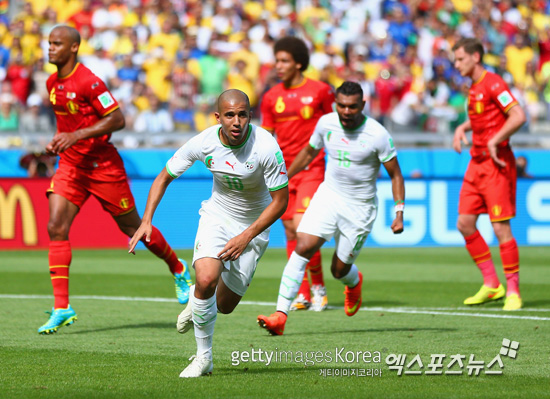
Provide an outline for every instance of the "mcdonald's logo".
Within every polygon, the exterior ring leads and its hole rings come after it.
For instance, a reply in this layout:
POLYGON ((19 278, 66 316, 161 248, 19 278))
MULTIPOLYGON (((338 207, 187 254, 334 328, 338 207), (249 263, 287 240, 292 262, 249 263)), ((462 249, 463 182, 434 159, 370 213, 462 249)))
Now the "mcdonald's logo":
POLYGON ((16 216, 19 204, 19 208, 22 222, 22 227, 23 241, 25 245, 32 246, 38 243, 37 225, 34 207, 29 194, 25 188, 19 184, 15 184, 6 193, 0 186, 0 239, 10 240, 15 238, 16 216))

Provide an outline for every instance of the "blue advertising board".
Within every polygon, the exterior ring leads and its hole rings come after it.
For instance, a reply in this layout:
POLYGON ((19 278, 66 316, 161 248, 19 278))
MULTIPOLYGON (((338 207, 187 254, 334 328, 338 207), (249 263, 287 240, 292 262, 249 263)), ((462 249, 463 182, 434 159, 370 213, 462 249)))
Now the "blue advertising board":
MULTIPOLYGON (((386 179, 380 179, 378 185, 379 213, 372 232, 365 245, 371 247, 415 246, 462 246, 465 242, 456 228, 458 201, 458 196, 461 185, 461 179, 430 180, 426 179, 410 179, 406 181, 405 232, 400 235, 394 235, 390 228, 393 217, 393 200, 391 192, 391 182, 386 179)), ((192 248, 199 219, 198 211, 201 202, 211 196, 212 179, 177 179, 170 185, 154 217, 154 223, 163 233, 174 248, 192 248)), ((512 221, 513 232, 519 245, 550 245, 550 180, 532 179, 520 179, 518 183, 517 198, 517 216, 512 221)), ((140 214, 144 209, 147 196, 152 180, 133 180, 131 184, 140 214)), ((477 226, 489 245, 499 245, 487 215, 482 215, 477 226)), ((285 240, 282 225, 278 220, 271 229, 270 247, 285 247, 285 240)))

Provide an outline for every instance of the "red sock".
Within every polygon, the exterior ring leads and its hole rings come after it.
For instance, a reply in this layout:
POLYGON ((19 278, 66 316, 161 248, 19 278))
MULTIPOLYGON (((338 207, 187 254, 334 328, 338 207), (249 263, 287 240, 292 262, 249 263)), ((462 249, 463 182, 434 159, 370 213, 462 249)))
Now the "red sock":
POLYGON ((513 239, 507 242, 500 245, 500 253, 504 271, 507 282, 507 296, 513 294, 517 294, 519 297, 519 252, 516 241, 517 240, 513 239))
POLYGON ((321 259, 321 255, 320 251, 317 251, 310 260, 307 266, 307 270, 309 270, 311 277, 312 285, 320 285, 324 286, 323 272, 322 267, 321 259))
POLYGON ((49 245, 49 252, 48 256, 49 260, 49 266, 50 276, 52 284, 54 297, 54 308, 67 308, 69 304, 69 295, 68 291, 69 283, 69 268, 72 257, 71 247, 69 241, 51 241, 49 245))
POLYGON ((157 228, 153 226, 153 230, 151 236, 151 241, 147 243, 145 239, 141 240, 147 248, 149 250, 158 257, 164 260, 167 264, 172 274, 181 273, 183 272, 183 265, 178 259, 176 254, 168 244, 162 234, 157 228))
POLYGON ((465 238, 466 244, 466 248, 483 275, 484 285, 493 288, 497 288, 500 283, 497 276, 492 259, 490 250, 487 244, 477 229, 475 233, 465 238))

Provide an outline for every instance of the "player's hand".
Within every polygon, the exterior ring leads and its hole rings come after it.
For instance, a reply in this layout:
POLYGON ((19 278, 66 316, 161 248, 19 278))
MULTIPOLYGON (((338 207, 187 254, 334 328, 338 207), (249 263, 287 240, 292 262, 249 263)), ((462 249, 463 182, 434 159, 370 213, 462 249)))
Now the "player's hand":
POLYGON ((395 218, 392 223, 391 228, 394 234, 400 234, 404 231, 403 218, 403 214, 402 212, 398 212, 395 218))
POLYGON ((52 140, 47 146, 51 146, 52 152, 55 154, 59 154, 63 152, 75 144, 78 140, 77 136, 73 133, 57 133, 52 140))
POLYGON ((505 167, 506 163, 498 157, 498 150, 497 143, 492 140, 489 140, 487 146, 489 153, 490 156, 497 165, 501 167, 505 167))
POLYGON ((243 253, 247 246, 250 241, 242 234, 241 234, 229 240, 221 251, 216 255, 223 261, 233 261, 239 258, 242 253, 243 253))
POLYGON ((57 152, 55 152, 54 148, 51 142, 46 145, 45 150, 46 154, 49 155, 53 156, 58 155, 57 152))
POLYGON ((462 144, 467 145, 469 144, 468 140, 467 140, 464 128, 462 126, 458 126, 455 130, 455 133, 453 139, 452 147, 456 152, 460 154, 462 150, 462 144))
POLYGON ((135 248, 140 240, 142 240, 145 236, 145 241, 148 242, 151 240, 152 228, 151 224, 142 223, 131 239, 128 245, 129 247, 128 253, 131 253, 135 255, 135 248))

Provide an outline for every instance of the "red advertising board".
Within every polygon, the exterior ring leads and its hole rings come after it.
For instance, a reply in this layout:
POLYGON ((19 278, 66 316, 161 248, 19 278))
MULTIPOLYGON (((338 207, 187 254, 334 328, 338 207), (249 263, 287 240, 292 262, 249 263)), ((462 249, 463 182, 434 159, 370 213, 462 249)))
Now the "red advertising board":
MULTIPOLYGON (((49 241, 47 226, 49 216, 48 201, 45 193, 50 183, 50 179, 20 179, 0 178, 0 249, 43 249, 48 247, 49 241)), ((82 208, 73 223, 70 234, 71 247, 76 248, 123 248, 127 246, 128 238, 120 230, 110 215, 104 211, 99 203, 95 198, 91 197, 82 208)))

